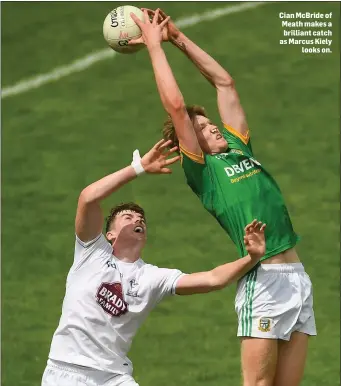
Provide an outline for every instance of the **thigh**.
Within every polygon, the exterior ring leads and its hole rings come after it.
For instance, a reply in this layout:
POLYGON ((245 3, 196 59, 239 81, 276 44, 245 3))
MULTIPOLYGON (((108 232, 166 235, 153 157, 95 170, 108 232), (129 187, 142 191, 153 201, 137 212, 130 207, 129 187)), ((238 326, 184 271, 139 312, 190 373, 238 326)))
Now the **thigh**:
POLYGON ((291 335, 290 341, 280 341, 278 345, 278 356, 276 373, 274 386, 299 386, 301 380, 303 376, 307 352, 309 336, 300 332, 293 332, 291 335))
POLYGON ((313 289, 311 281, 308 274, 304 273, 300 275, 301 287, 301 291, 302 307, 296 324, 294 328, 294 332, 295 331, 301 332, 308 335, 313 336, 317 335, 315 319, 313 307, 313 289))
POLYGON ((277 366, 278 342, 276 339, 266 339, 247 337, 243 337, 241 340, 241 362, 243 378, 243 386, 273 386, 277 366))

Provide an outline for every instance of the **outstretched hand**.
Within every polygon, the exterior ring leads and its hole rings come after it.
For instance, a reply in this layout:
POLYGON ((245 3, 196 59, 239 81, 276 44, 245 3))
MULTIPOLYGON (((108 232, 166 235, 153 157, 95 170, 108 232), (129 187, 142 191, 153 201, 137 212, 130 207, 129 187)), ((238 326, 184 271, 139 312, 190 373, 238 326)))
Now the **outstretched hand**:
POLYGON ((244 242, 247 250, 251 258, 259 260, 260 258, 264 256, 266 249, 265 237, 264 232, 266 225, 256 219, 251 222, 253 223, 248 224, 245 228, 244 242))
POLYGON ((180 33, 180 31, 170 17, 163 10, 159 9, 155 10, 156 11, 146 8, 141 8, 143 12, 144 11, 146 10, 150 18, 154 18, 157 11, 158 11, 158 22, 159 24, 163 22, 164 20, 168 18, 168 21, 164 27, 162 31, 162 40, 165 41, 169 41, 176 40, 178 36, 180 33))
POLYGON ((130 40, 128 44, 131 45, 141 44, 145 44, 149 48, 150 48, 161 43, 163 39, 163 30, 165 26, 169 21, 170 17, 166 17, 161 21, 159 15, 160 11, 158 8, 153 15, 152 20, 151 21, 147 9, 143 9, 144 17, 144 21, 140 20, 134 13, 130 13, 131 17, 141 30, 142 36, 138 38, 130 40))
POLYGON ((167 151, 168 146, 173 142, 170 140, 166 141, 163 139, 155 144, 151 150, 142 157, 141 162, 144 169, 147 173, 158 174, 170 174, 173 172, 166 166, 168 166, 180 160, 180 156, 176 156, 172 158, 168 159, 166 158, 168 157, 176 152, 178 148, 174 147, 167 151))

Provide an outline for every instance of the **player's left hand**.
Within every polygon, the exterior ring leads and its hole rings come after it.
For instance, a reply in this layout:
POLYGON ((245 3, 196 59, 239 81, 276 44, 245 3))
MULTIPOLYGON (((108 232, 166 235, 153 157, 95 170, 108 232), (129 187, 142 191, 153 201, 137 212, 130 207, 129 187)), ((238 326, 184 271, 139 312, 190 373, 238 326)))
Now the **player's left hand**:
POLYGON ((160 10, 158 9, 156 10, 152 20, 150 19, 147 9, 143 9, 144 17, 144 22, 142 21, 133 13, 130 14, 135 23, 138 25, 142 32, 142 36, 136 39, 131 39, 128 44, 131 45, 141 44, 145 44, 149 48, 153 47, 153 46, 161 44, 163 37, 163 30, 165 26, 171 17, 167 17, 159 23, 159 14, 160 10))
POLYGON ((174 147, 169 150, 166 150, 172 142, 171 140, 166 141, 163 139, 155 144, 151 150, 142 157, 141 162, 144 169, 147 173, 158 174, 171 174, 172 170, 166 167, 176 162, 180 159, 180 156, 176 156, 172 158, 168 159, 166 158, 173 154, 174 154, 178 148, 174 147))
POLYGON ((249 224, 245 227, 244 232, 245 230, 244 242, 247 250, 251 258, 259 260, 260 258, 264 256, 266 249, 266 245, 264 232, 266 225, 259 221, 255 219, 249 224))
POLYGON ((156 11, 146 8, 141 8, 143 12, 145 10, 147 11, 150 18, 154 18, 157 10, 159 13, 158 18, 158 22, 161 23, 166 19, 168 18, 168 21, 162 31, 162 37, 163 41, 170 41, 175 40, 179 37, 180 31, 170 17, 163 10, 159 9, 155 10, 156 11))

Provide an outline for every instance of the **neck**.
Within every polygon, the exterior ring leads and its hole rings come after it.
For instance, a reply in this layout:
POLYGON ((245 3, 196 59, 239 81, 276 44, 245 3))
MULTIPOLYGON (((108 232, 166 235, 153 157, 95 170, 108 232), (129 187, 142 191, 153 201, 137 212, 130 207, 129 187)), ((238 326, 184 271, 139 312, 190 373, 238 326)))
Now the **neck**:
POLYGON ((228 151, 228 149, 223 149, 225 150, 221 150, 213 151, 209 154, 214 155, 215 155, 223 153, 227 153, 228 151))
POLYGON ((114 256, 123 262, 133 263, 139 259, 141 255, 141 248, 139 245, 133 246, 129 245, 131 246, 124 247, 126 246, 121 246, 117 248, 116 248, 114 244, 113 248, 113 252, 114 256))

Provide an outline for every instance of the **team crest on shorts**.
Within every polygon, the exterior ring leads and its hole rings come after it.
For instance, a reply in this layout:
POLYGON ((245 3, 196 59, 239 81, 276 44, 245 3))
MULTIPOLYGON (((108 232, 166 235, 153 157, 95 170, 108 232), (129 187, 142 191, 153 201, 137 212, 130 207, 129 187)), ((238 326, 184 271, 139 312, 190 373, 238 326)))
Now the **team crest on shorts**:
POLYGON ((264 317, 259 319, 259 324, 258 329, 263 332, 269 332, 271 328, 271 319, 269 318, 264 317))
POLYGON ((98 289, 96 296, 97 303, 101 306, 104 311, 114 317, 119 317, 124 314, 128 311, 128 304, 124 301, 121 283, 117 282, 111 283, 103 282, 98 289))

